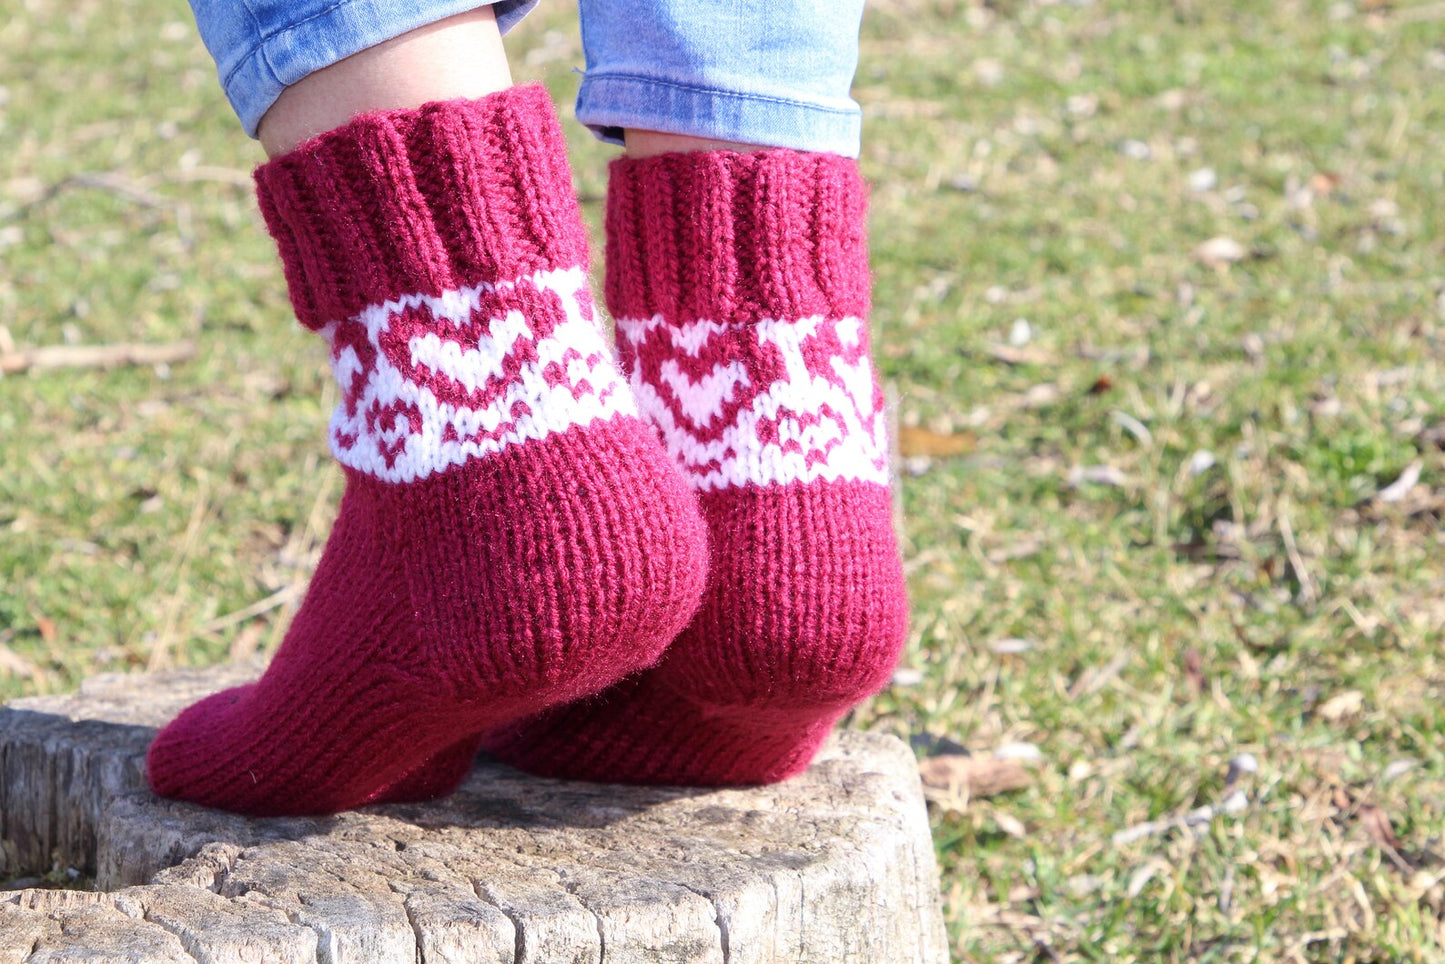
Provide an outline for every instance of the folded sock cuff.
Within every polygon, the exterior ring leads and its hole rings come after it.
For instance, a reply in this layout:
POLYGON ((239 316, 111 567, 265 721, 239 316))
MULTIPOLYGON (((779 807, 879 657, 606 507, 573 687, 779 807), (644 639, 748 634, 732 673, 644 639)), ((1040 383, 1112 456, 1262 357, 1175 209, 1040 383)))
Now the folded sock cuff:
POLYGON ((476 100, 433 102, 417 108, 366 113, 255 170, 260 209, 279 248, 293 305, 301 322, 313 330, 356 314, 365 307, 411 294, 433 295, 486 282, 518 278, 540 270, 576 266, 586 263, 586 240, 570 178, 564 142, 548 93, 540 85, 514 88, 476 100))
POLYGON ((607 303, 615 316, 642 319, 659 315, 679 325, 701 320, 744 323, 764 319, 867 316, 869 284, 865 227, 866 189, 855 161, 835 155, 783 150, 752 152, 702 152, 617 160, 611 165, 607 212, 607 303))

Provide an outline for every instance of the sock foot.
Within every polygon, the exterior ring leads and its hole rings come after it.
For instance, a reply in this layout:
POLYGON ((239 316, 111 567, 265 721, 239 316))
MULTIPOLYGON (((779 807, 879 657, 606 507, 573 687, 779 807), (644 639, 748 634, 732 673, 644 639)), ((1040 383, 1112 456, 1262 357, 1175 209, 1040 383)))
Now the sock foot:
POLYGON ((774 783, 804 771, 844 711, 759 714, 740 710, 709 710, 671 690, 656 672, 645 672, 598 694, 489 732, 484 738, 484 748, 506 762, 538 775, 598 782, 695 786, 738 786, 774 783))

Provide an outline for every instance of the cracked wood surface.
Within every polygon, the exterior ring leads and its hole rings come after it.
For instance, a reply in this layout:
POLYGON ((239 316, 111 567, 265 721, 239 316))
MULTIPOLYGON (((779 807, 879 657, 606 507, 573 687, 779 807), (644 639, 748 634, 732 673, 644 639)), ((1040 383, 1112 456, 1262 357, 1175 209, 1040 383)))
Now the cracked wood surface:
POLYGON ((330 817, 255 820, 156 798, 144 788, 143 754, 154 728, 198 696, 254 677, 258 666, 92 678, 76 695, 18 700, 0 709, 0 880, 70 868, 95 876, 97 892, 35 889, 0 891, 0 962, 313 962, 319 964, 464 961, 503 964, 770 964, 776 962, 939 964, 947 960, 932 843, 912 753, 894 738, 850 732, 837 735, 807 774, 778 786, 738 790, 621 787, 540 779, 483 759, 458 793, 434 803, 377 807, 330 817))

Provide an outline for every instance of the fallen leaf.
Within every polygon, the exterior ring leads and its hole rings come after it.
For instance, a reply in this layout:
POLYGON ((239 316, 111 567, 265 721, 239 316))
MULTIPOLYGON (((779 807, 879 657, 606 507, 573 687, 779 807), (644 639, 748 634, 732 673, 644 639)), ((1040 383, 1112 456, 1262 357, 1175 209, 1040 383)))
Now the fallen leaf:
POLYGON ((1002 832, 1017 839, 1021 839, 1027 836, 1027 831, 1024 824, 1011 814, 996 811, 993 815, 994 822, 1002 832))
MULTIPOLYGON (((1042 549, 1044 544, 1041 540, 1025 538, 1015 543, 989 550, 986 554, 986 558, 993 563, 998 564, 1035 555, 1042 549)), ((1002 652, 996 648, 995 652, 1002 652)))
POLYGON ((1303 211, 1312 208, 1316 192, 1311 187, 1300 183, 1297 177, 1291 175, 1285 180, 1284 193, 1286 203, 1292 208, 1303 211))
POLYGON ((1011 325, 1009 335, 1009 344, 1016 348, 1021 348, 1029 343, 1032 338, 1032 326, 1026 318, 1015 318, 1011 325))
POLYGON ((1030 761, 1035 762, 1042 760, 1042 752, 1035 744, 1027 742, 1010 742, 1001 744, 995 748, 993 754, 995 759, 1002 760, 1030 761))
POLYGON ((1187 91, 1177 88, 1170 88, 1160 93, 1155 99, 1155 103, 1164 110, 1175 111, 1182 109, 1189 102, 1189 95, 1187 91))
POLYGON ((1408 464, 1396 481, 1377 492, 1376 499, 1381 502, 1392 503, 1402 501, 1418 483, 1423 465, 1422 461, 1417 459, 1408 464))
POLYGON ((1146 143, 1137 139, 1128 138, 1120 141, 1117 147, 1121 154, 1135 160, 1148 160, 1152 154, 1150 146, 1146 143))
POLYGON ((1401 777, 1417 766, 1418 760, 1405 758, 1392 761, 1383 768, 1380 778, 1381 783, 1387 783, 1401 777))
POLYGON ((1319 717, 1330 723, 1338 723, 1348 717, 1356 715, 1363 709, 1364 694, 1357 690, 1347 690, 1334 695, 1319 706, 1316 711, 1319 717))
POLYGON ((1060 394, 1058 387, 1051 383, 1043 383, 1030 387, 1024 394, 1019 407, 1028 408, 1038 408, 1051 404, 1057 400, 1060 394))
POLYGON ((1071 487, 1078 488, 1085 484, 1094 484, 1118 487, 1123 487, 1127 485, 1127 476, 1117 467, 1106 465, 1094 465, 1092 466, 1077 466, 1071 469, 1068 474, 1068 482, 1071 487))
POLYGON ((934 460, 928 456, 910 456, 900 458, 900 468, 905 475, 916 477, 925 474, 932 468, 934 460))
POLYGON ((1399 207, 1396 202, 1387 198, 1380 198, 1371 202, 1369 206, 1369 213, 1376 222, 1386 221, 1399 215, 1399 207))
POLYGON ((1212 267, 1220 267, 1243 260, 1248 254, 1248 250, 1239 242, 1231 238, 1220 236, 1208 240, 1198 245, 1192 253, 1195 260, 1212 267))
POLYGON ((900 454, 906 457, 919 456, 944 457, 964 455, 977 449, 978 437, 970 432, 946 433, 935 432, 926 428, 911 426, 904 426, 899 429, 898 445, 900 454))
POLYGON ((1027 787, 1033 781, 1030 772, 1016 760, 1001 760, 991 757, 949 753, 927 758, 919 762, 920 778, 925 787, 973 797, 986 797, 1027 787))
POLYGON ((988 87, 996 86, 1002 81, 1004 74, 1003 65, 997 60, 985 58, 974 60, 973 67, 975 75, 981 84, 988 87))
POLYGON ((1064 889, 1068 894, 1076 899, 1080 899, 1101 889, 1110 881, 1105 876, 1090 874, 1081 874, 1068 878, 1064 883, 1064 889))
POLYGON ((1372 842, 1379 846, 1395 850, 1399 850, 1399 843, 1388 816, 1382 807, 1367 803, 1359 806, 1355 814, 1356 820, 1372 842))
POLYGON ((1183 671, 1186 684, 1194 697, 1200 696, 1207 687, 1207 681, 1203 669, 1203 657, 1197 649, 1191 648, 1184 653, 1183 660, 1183 671))
POLYGON ((1038 348, 1032 348, 1022 345, 991 344, 984 348, 991 359, 1007 365, 1046 365, 1053 364, 1056 360, 1055 356, 1038 348))
POLYGON ((0 192, 4 193, 8 199, 19 205, 29 205, 46 196, 51 189, 44 181, 33 177, 15 177, 9 179, 0 185, 0 192))
POLYGON ((43 640, 49 644, 54 644, 58 638, 58 631, 55 622, 49 618, 44 616, 36 616, 36 626, 43 640))
POLYGON ((1217 172, 1211 167, 1204 167, 1191 172, 1187 179, 1187 184, 1190 190, 1197 193, 1203 193, 1214 189, 1218 184, 1217 172))
POLYGON ((1226 788, 1232 787, 1243 775, 1258 773, 1259 765, 1257 758, 1251 753, 1246 752, 1235 756, 1229 762, 1225 780, 1226 788))
POLYGON ((1236 790, 1223 799, 1215 809, 1215 813, 1220 813, 1230 815, 1238 815, 1247 810, 1250 798, 1242 791, 1236 790))
POLYGON ((1137 868, 1131 875, 1126 888, 1126 893, 1129 899, 1136 899, 1148 883, 1162 870, 1167 872, 1168 866, 1152 860, 1137 868))
POLYGON ((1142 422, 1129 413, 1119 410, 1115 410, 1110 413, 1111 420, 1116 424, 1127 431, 1142 445, 1147 447, 1153 444, 1152 434, 1142 422))
POLYGON ((1038 887, 1026 884, 1015 884, 1010 887, 1006 900, 1010 903, 1021 903, 1039 899, 1041 892, 1038 887))
POLYGON ((1067 690, 1067 694, 1071 700, 1076 700, 1099 691, 1116 679, 1129 662, 1129 653, 1124 651, 1117 654, 1102 666, 1091 666, 1083 670, 1067 690))

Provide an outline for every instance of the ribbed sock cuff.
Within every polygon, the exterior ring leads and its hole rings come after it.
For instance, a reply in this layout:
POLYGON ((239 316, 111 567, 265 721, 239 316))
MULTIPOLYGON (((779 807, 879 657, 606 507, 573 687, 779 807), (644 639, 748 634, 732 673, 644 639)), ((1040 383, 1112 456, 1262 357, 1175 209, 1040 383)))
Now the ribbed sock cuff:
POLYGON ((540 270, 586 264, 586 237, 571 184, 563 138, 548 93, 539 85, 513 88, 481 99, 429 103, 418 108, 366 113, 255 170, 260 209, 278 245, 295 312, 305 326, 315 329, 359 313, 366 306, 412 294, 432 295, 485 282, 518 278, 540 270))
POLYGON ((617 160, 611 166, 607 213, 607 302, 614 316, 639 319, 660 315, 678 325, 696 321, 739 322, 774 319, 865 317, 868 311, 869 283, 865 230, 866 188, 854 160, 830 154, 772 150, 751 153, 703 152, 617 160))

